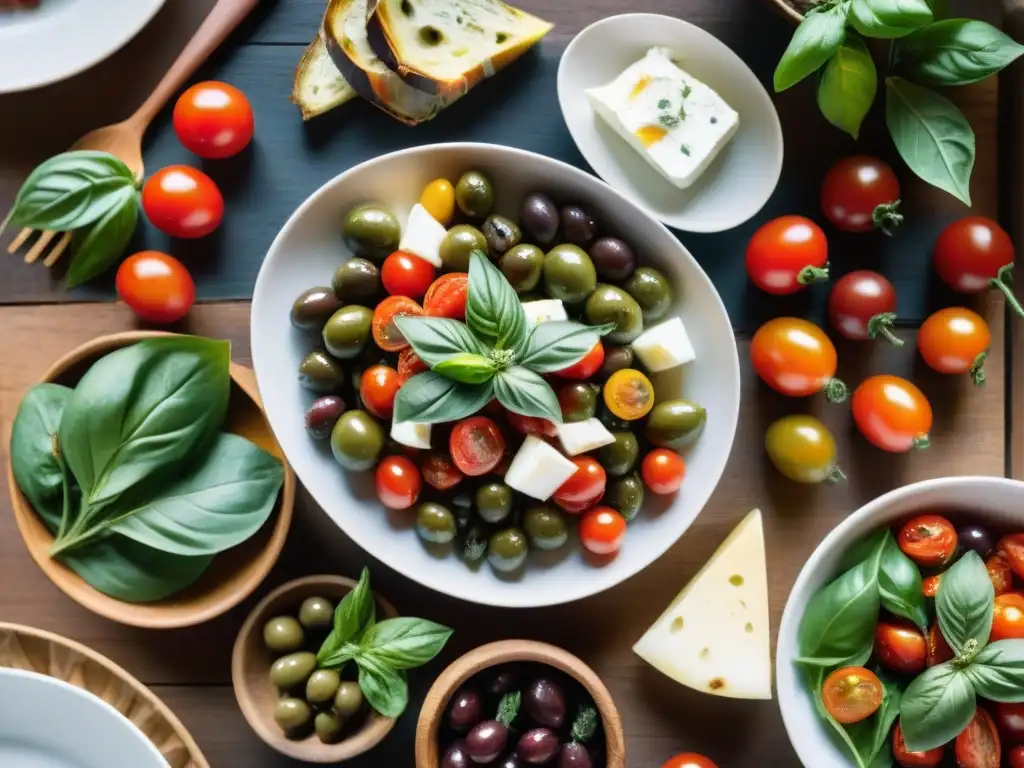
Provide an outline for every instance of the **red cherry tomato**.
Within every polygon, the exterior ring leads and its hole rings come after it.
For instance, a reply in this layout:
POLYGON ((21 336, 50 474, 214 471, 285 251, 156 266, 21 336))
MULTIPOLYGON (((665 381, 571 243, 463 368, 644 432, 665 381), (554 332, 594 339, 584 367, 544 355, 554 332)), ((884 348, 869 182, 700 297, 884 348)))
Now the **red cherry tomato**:
POLYGON ((867 440, 881 449, 892 452, 906 452, 914 448, 926 448, 929 444, 929 432, 932 426, 933 416, 931 407, 925 395, 912 383, 899 377, 887 375, 876 375, 865 380, 855 390, 852 402, 853 418, 859 429, 867 440))
POLYGON ((933 250, 933 264, 940 278, 953 289, 963 293, 979 293, 989 289, 991 280, 998 278, 1000 270, 1014 262, 1014 245, 1008 234, 993 220, 978 216, 970 216, 950 224, 940 235, 933 250))
POLYGON ((831 325, 845 337, 856 340, 863 340, 881 337, 898 346, 904 343, 891 332, 896 317, 897 297, 894 286, 883 276, 870 270, 857 270, 842 277, 832 287, 828 301, 828 311, 831 325))
POLYGON ((1013 571, 1006 557, 1000 553, 996 553, 990 557, 986 563, 986 567, 989 573, 996 595, 1003 595, 1013 590, 1013 571))
POLYGON ((379 303, 374 311, 371 329, 375 343, 383 350, 391 352, 397 352, 409 347, 409 343, 402 334, 394 320, 397 315, 420 316, 424 313, 422 307, 410 298, 398 296, 389 296, 379 303))
POLYGON ((554 373, 561 378, 579 380, 585 380, 590 378, 596 373, 603 363, 605 355, 602 343, 599 340, 594 347, 581 359, 573 365, 554 373))
POLYGON ((704 756, 694 753, 683 753, 673 757, 663 764, 662 768, 718 768, 717 764, 704 756))
POLYGON ((1009 760, 1010 768, 1024 768, 1024 745, 1019 745, 1012 749, 1009 754, 1009 760))
POLYGON ((762 290, 775 295, 785 295, 795 293, 810 283, 828 279, 828 246, 825 234, 817 224, 803 216, 783 216, 766 223, 755 232, 748 245, 746 253, 746 268, 751 281, 762 290))
POLYGON ((451 456, 457 468, 466 475, 475 476, 486 474, 495 468, 502 458, 505 448, 505 441, 497 424, 492 420, 483 416, 474 416, 458 422, 452 430, 449 441, 449 445, 451 456))
POLYGON ((420 373, 428 371, 429 368, 409 346, 400 352, 397 367, 400 382, 404 384, 408 379, 420 373))
POLYGON ((423 478, 428 485, 438 490, 447 490, 457 485, 463 479, 463 475, 455 465, 451 458, 444 454, 436 451, 431 451, 424 456, 420 465, 423 478))
POLYGON ((180 95, 173 112, 173 126, 179 140, 186 149, 203 158, 210 159, 222 159, 238 154, 250 143, 254 132, 254 117, 252 108, 246 96, 238 89, 226 83, 213 81, 195 84, 180 95))
POLYGON ((941 373, 950 374, 970 373, 976 385, 984 384, 985 379, 983 365, 991 340, 989 326, 981 316, 969 309, 958 307, 941 309, 929 316, 921 326, 918 336, 918 348, 925 362, 933 369, 941 373))
POLYGON ((834 165, 826 175, 821 191, 821 206, 824 214, 838 229, 849 232, 866 232, 878 228, 889 235, 903 222, 903 217, 898 211, 900 200, 900 184, 892 168, 879 158, 858 155, 845 158, 834 165))
POLYGON ((950 561, 956 552, 958 544, 958 535, 952 523, 940 515, 928 514, 914 517, 902 527, 897 536, 899 548, 917 564, 926 567, 942 567, 950 561))
POLYGON ((846 386, 836 378, 837 354, 833 343, 817 325, 799 318, 785 317, 771 320, 761 326, 755 334, 751 343, 751 359, 755 372, 771 387, 782 394, 794 397, 808 396, 824 390, 831 401, 838 402, 846 398, 846 386))
POLYGON ((383 505, 391 509, 400 510, 409 508, 418 500, 422 485, 420 473, 415 463, 407 456, 388 456, 380 462, 376 470, 375 482, 377 495, 383 505))
POLYGON ((557 437, 557 432, 556 425, 552 422, 544 418, 526 416, 509 411, 506 411, 507 421, 513 429, 523 435, 532 435, 552 437, 557 437))
POLYGON ((395 369, 385 365, 376 365, 368 368, 363 372, 360 383, 360 397, 365 407, 374 415, 382 419, 391 419, 393 411, 395 398, 401 386, 400 376, 395 369))
POLYGON ((997 544, 997 550, 1007 561, 1009 565, 1018 578, 1024 579, 1024 533, 1015 533, 1003 537, 997 544))
POLYGON ((903 620, 881 620, 876 627, 874 638, 874 652, 880 663, 888 669, 902 674, 917 675, 926 669, 927 645, 926 638, 913 623, 903 620))
POLYGON ((936 595, 940 586, 941 575, 934 575, 923 579, 922 586, 924 596, 930 598, 934 598, 936 595))
POLYGON ((420 257, 400 251, 395 251, 384 260, 381 270, 381 280, 386 291, 392 296, 402 296, 414 299, 422 298, 435 279, 435 267, 420 257))
POLYGON ((944 756, 944 747, 940 747, 924 752, 910 752, 906 747, 900 726, 897 722, 893 732, 893 754, 897 763, 904 768, 913 768, 917 766, 923 766, 927 768, 933 768, 941 763, 944 756))
POLYGON ((1012 592, 995 597, 995 602, 991 638, 992 642, 1011 639, 1017 640, 1024 639, 1024 594, 1012 592))
POLYGON ((585 455, 575 457, 570 460, 577 466, 576 472, 557 489, 553 497, 554 502, 565 511, 573 513, 578 513, 595 505, 600 501, 605 492, 607 479, 605 470, 594 458, 585 455))
POLYGON ((954 653, 942 634, 936 621, 930 628, 927 637, 928 648, 926 664, 929 668, 949 661, 954 658, 954 653))
POLYGON ((641 473, 644 484, 655 494, 664 495, 675 493, 681 487, 685 474, 685 462, 679 454, 669 449, 659 448, 653 450, 644 457, 641 468, 641 473))
POLYGON ((598 555, 609 555, 618 552, 626 531, 626 521, 619 512, 609 507, 599 506, 587 510, 580 519, 579 526, 579 534, 582 546, 589 551, 598 555))
POLYGON ((193 305, 195 297, 195 285, 187 269, 177 259, 156 251, 142 251, 126 258, 117 270, 116 287, 119 296, 137 316, 146 321, 163 324, 173 323, 185 316, 193 305))
POLYGON ((443 317, 460 320, 464 320, 468 293, 468 273, 448 273, 437 278, 427 290, 424 300, 424 309, 426 315, 434 317, 443 317))
POLYGON ((203 237, 213 232, 220 225, 224 212, 224 201, 220 191, 211 178, 201 171, 187 166, 175 165, 166 167, 152 175, 144 184, 141 201, 144 212, 154 226, 172 237, 189 239, 203 237))
POLYGON ((1000 768, 1002 753, 1000 738, 994 722, 984 709, 978 707, 973 718, 966 728, 955 739, 955 755, 960 768, 1000 768))
POLYGON ((997 725, 998 729, 1005 739, 1011 743, 1024 743, 1024 703, 993 703, 992 708, 992 716, 997 725))
POLYGON ((821 693, 823 703, 831 716, 840 723, 847 724, 856 723, 869 717, 880 707, 884 694, 883 686, 877 675, 864 667, 845 667, 835 671, 826 678, 821 693))

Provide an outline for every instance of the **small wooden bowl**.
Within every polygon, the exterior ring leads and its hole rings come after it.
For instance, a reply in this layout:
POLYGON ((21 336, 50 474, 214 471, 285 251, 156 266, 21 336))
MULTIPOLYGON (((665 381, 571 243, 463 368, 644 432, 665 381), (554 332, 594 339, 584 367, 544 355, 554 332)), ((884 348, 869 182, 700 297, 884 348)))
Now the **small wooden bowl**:
MULTIPOLYGON (((48 555, 54 537, 44 525, 16 484, 8 457, 8 480, 16 523, 33 559, 51 581, 67 595, 90 611, 122 624, 151 629, 177 628, 199 624, 225 613, 250 595, 263 580, 277 560, 283 547, 292 519, 296 480, 266 422, 253 373, 243 366, 231 363, 232 386, 225 430, 249 439, 281 460, 285 471, 284 483, 275 509, 267 523, 247 541, 218 555, 204 574, 188 588, 166 599, 151 603, 130 603, 114 599, 94 589, 71 569, 48 555)), ((103 336, 77 348, 53 364, 40 381, 74 386, 97 358, 110 352, 148 338, 173 335, 168 333, 137 331, 103 336)))
MULTIPOLYGON (((345 761, 367 752, 383 740, 392 729, 396 721, 371 710, 362 729, 336 744, 324 744, 313 734, 301 740, 288 739, 273 718, 273 709, 280 696, 268 677, 274 658, 263 643, 262 632, 264 624, 275 616, 296 614, 303 600, 312 596, 319 596, 337 603, 356 586, 356 582, 345 577, 326 575, 315 575, 291 581, 270 592, 251 612, 239 632, 234 645, 232 657, 232 681, 237 702, 248 724, 266 744, 282 754, 301 761, 325 764, 345 761)), ((395 608, 378 594, 373 593, 377 603, 388 619, 397 616, 395 608)))
POLYGON ((415 742, 416 768, 439 768, 442 756, 439 747, 438 737, 449 700, 466 681, 483 670, 494 666, 516 662, 529 662, 547 665, 563 672, 578 681, 590 695, 602 719, 606 742, 606 768, 625 768, 626 764, 624 735, 621 719, 610 693, 596 673, 579 658, 555 646, 530 640, 508 640, 481 646, 456 660, 441 674, 426 696, 418 721, 415 742))

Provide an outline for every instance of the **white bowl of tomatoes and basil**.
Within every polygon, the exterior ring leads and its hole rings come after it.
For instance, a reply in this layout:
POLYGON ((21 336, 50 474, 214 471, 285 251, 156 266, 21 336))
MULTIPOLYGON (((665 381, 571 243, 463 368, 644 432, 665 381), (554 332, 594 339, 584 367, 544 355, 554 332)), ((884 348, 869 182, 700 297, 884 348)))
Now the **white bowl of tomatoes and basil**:
POLYGON ((804 566, 789 597, 780 627, 777 654, 777 686, 784 723, 799 757, 808 768, 857 768, 881 765, 989 767, 1024 767, 1024 515, 1024 483, 1001 478, 959 477, 919 482, 886 494, 858 510, 828 535, 804 566))

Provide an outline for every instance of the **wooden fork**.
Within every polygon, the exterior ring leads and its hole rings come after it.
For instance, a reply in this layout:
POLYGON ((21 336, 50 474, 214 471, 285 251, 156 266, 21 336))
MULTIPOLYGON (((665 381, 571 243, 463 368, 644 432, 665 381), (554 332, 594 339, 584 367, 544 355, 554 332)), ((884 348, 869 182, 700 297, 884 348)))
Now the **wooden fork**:
MULTIPOLYGON (((143 176, 142 140, 145 132, 156 115, 169 99, 251 11, 259 0, 219 0, 151 94, 132 116, 121 122, 91 131, 75 142, 70 149, 102 151, 115 155, 123 161, 140 180, 143 176)), ((57 235, 61 235, 43 261, 43 265, 48 268, 54 265, 71 242, 71 232, 61 233, 45 229, 24 256, 25 263, 33 263, 43 254, 57 235)), ((12 255, 32 237, 34 230, 25 227, 13 240, 7 249, 12 255)))

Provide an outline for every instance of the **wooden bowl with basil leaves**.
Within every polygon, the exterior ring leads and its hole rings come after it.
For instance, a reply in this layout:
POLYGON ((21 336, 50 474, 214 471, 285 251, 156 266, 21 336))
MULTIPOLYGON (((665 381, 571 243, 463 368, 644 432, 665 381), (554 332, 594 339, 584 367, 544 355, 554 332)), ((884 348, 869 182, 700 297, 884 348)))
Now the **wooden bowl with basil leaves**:
POLYGON ((194 625, 223 614, 253 592, 279 558, 292 518, 296 480, 265 420, 252 371, 231 361, 228 342, 164 333, 138 331, 99 337, 59 359, 24 397, 12 426, 8 478, 16 523, 35 562, 56 586, 88 610, 120 623, 147 628, 173 628, 194 625))

